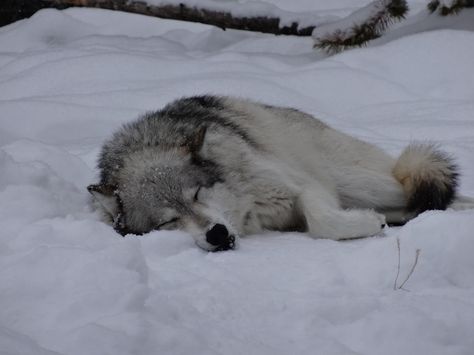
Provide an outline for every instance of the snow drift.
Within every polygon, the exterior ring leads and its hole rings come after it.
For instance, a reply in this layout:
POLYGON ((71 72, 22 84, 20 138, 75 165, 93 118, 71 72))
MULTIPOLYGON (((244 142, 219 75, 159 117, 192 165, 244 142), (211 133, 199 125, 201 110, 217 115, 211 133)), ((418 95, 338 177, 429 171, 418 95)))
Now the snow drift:
POLYGON ((300 233, 269 233, 243 239, 237 251, 209 254, 197 248, 190 237, 180 232, 154 232, 142 237, 121 238, 89 209, 86 185, 95 180, 95 162, 101 144, 120 124, 181 96, 208 93, 249 97, 272 104, 295 107, 314 114, 339 129, 375 143, 396 156, 412 139, 436 141, 456 157, 462 172, 460 193, 474 196, 474 111, 473 32, 444 30, 421 33, 325 59, 311 50, 311 38, 274 37, 269 35, 220 30, 202 25, 188 24, 91 9, 71 9, 66 11, 44 10, 23 21, 0 29, 0 354, 316 354, 470 354, 474 346, 472 331, 474 324, 474 211, 428 211, 403 227, 386 229, 383 236, 347 242, 313 240, 300 233), (408 275, 417 249, 421 250, 416 269, 401 291, 392 289, 398 268, 397 237, 400 241, 400 282, 408 275))

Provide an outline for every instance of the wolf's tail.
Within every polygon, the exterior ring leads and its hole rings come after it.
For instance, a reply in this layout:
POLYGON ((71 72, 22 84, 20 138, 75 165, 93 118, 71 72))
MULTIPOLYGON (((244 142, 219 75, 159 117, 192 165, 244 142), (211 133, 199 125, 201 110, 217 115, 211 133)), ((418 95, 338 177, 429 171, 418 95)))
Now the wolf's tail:
POLYGON ((427 210, 444 210, 455 198, 457 186, 457 167, 452 158, 438 149, 434 144, 410 144, 403 152, 399 158, 393 170, 393 175, 402 185, 408 200, 407 211, 417 214, 427 210))

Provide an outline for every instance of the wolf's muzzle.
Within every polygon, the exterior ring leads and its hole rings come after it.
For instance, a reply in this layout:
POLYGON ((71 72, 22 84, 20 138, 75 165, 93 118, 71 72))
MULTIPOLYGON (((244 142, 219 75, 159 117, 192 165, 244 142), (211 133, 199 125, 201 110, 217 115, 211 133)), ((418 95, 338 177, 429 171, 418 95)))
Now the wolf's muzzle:
POLYGON ((224 225, 220 224, 215 224, 206 234, 206 241, 210 244, 217 247, 214 251, 222 251, 232 249, 234 248, 235 241, 235 237, 229 234, 228 229, 224 225))

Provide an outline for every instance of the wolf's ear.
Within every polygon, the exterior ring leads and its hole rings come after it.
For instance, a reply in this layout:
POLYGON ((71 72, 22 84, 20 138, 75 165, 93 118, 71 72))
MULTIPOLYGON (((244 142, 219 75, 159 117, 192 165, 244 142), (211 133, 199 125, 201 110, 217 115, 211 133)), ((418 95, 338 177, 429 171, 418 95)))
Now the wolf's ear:
POLYGON ((207 129, 207 127, 203 126, 202 126, 189 138, 185 145, 189 152, 192 153, 198 153, 201 149, 203 145, 207 129))
POLYGON ((104 184, 96 184, 98 185, 93 184, 88 186, 87 189, 93 196, 94 198, 104 209, 106 211, 113 216, 117 215, 118 211, 118 207, 117 198, 115 194, 116 186, 104 184))

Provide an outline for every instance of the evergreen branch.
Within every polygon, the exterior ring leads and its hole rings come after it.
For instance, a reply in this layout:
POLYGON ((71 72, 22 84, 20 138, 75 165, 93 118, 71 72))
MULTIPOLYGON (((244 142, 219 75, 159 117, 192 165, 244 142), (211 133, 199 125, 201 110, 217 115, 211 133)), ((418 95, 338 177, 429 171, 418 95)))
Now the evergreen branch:
POLYGON ((428 10, 432 13, 434 13, 438 8, 440 4, 440 1, 438 0, 431 0, 427 5, 428 10))
POLYGON ((314 47, 324 50, 329 54, 337 53, 349 48, 363 46, 369 41, 380 37, 391 24, 404 18, 408 10, 408 6, 406 0, 378 0, 355 12, 342 20, 319 27, 313 31, 314 47))
POLYGON ((444 0, 442 5, 440 0, 434 0, 429 2, 427 6, 429 11, 433 14, 437 9, 439 15, 443 16, 454 15, 459 13, 462 9, 466 8, 470 8, 474 7, 474 0, 451 0, 450 3, 446 3, 444 0))

